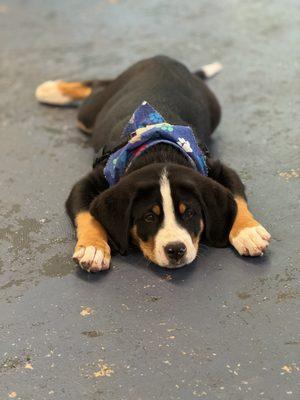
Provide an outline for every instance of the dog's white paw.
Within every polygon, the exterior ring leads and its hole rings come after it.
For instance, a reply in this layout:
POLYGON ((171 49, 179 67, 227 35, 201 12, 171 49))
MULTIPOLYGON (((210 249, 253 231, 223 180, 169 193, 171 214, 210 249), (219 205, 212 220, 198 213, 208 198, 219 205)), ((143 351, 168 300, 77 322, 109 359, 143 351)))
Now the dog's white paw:
POLYGON ((36 90, 35 95, 38 101, 42 103, 53 105, 65 105, 69 104, 73 102, 73 99, 63 93, 61 89, 61 84, 64 82, 60 80, 56 80, 54 81, 47 81, 38 86, 36 90))
POLYGON ((237 236, 229 238, 232 245, 233 245, 240 255, 247 256, 262 256, 264 252, 268 246, 271 238, 271 236, 262 225, 258 225, 254 227, 247 227, 243 229, 239 232, 237 236))
MULTIPOLYGON (((96 272, 109 269, 110 265, 110 259, 111 261, 110 253, 107 249, 103 249, 97 248, 93 246, 88 246, 86 247, 82 246, 80 247, 76 247, 75 251, 73 255, 73 259, 81 266, 81 268, 89 272, 96 272)), ((110 247, 107 245, 108 249, 110 247)))

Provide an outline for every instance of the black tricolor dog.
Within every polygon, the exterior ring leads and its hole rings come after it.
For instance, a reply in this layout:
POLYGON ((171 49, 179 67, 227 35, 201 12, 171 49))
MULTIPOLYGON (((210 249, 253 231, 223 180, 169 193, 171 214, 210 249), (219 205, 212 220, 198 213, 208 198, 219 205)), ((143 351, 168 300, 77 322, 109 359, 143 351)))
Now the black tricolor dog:
MULTIPOLYGON (((67 211, 76 228, 78 240, 73 257, 86 270, 95 272, 109 268, 111 254, 110 247, 124 255, 131 243, 137 244, 147 259, 163 267, 176 268, 192 262, 197 254, 200 238, 210 246, 222 247, 231 243, 241 255, 260 256, 269 244, 270 235, 253 217, 248 209, 243 185, 237 173, 208 155, 205 144, 219 123, 221 113, 218 101, 203 80, 210 75, 216 65, 208 66, 193 74, 184 65, 167 57, 159 56, 141 61, 131 67, 114 80, 81 82, 48 81, 37 87, 36 96, 41 103, 63 105, 83 100, 78 112, 78 125, 81 130, 92 135, 92 143, 99 156, 92 171, 74 186, 66 203, 67 211), (170 132, 178 126, 191 128, 199 145, 199 155, 206 153, 207 176, 201 174, 190 157, 178 146, 174 146, 166 140, 157 141, 153 146, 141 147, 130 156, 122 177, 110 185, 105 172, 110 154, 124 149, 128 144, 135 141, 134 135, 164 128, 170 132), (165 123, 145 124, 124 141, 124 131, 134 112, 146 100, 164 119, 165 123)), ((188 145, 186 153, 190 152, 188 145)))

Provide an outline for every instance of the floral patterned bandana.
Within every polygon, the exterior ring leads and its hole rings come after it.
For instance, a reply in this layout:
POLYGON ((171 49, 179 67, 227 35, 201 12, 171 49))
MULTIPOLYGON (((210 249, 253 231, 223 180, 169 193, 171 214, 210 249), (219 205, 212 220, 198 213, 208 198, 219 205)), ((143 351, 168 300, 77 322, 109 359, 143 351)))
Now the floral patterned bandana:
POLYGON ((167 123, 164 119, 154 108, 144 101, 135 111, 123 131, 123 136, 129 139, 125 145, 110 155, 104 169, 104 174, 110 186, 115 185, 125 173, 133 160, 149 147, 159 143, 167 143, 179 149, 192 164, 203 176, 207 176, 208 172, 205 155, 199 147, 191 128, 187 126, 173 125, 167 123))

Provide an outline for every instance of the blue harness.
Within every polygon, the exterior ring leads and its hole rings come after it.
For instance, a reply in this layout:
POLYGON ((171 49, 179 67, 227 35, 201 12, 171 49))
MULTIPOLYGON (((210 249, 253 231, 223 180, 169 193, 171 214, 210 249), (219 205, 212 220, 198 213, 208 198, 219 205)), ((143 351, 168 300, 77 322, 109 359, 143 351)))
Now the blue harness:
POLYGON ((150 147, 159 143, 166 143, 179 149, 182 153, 203 176, 207 176, 208 172, 205 153, 199 147, 191 128, 187 126, 173 125, 167 123, 164 119, 154 108, 144 101, 135 111, 123 131, 123 135, 128 141, 115 151, 111 153, 104 168, 104 174, 106 179, 110 186, 114 186, 126 172, 133 160, 150 147))

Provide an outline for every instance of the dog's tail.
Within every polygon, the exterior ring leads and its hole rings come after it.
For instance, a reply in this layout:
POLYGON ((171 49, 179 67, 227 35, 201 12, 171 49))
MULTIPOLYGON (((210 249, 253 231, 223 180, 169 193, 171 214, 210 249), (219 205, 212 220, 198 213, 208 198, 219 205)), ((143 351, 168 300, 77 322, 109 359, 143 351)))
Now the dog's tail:
POLYGON ((74 105, 88 97, 94 89, 104 89, 112 80, 100 80, 67 82, 62 80, 55 80, 53 81, 47 81, 43 83, 38 86, 35 92, 35 96, 38 101, 44 104, 59 106, 63 106, 74 105))
POLYGON ((198 71, 194 72, 196 73, 194 74, 203 80, 209 79, 213 77, 219 73, 222 69, 223 68, 222 64, 218 62, 213 62, 215 63, 205 65, 198 71))

